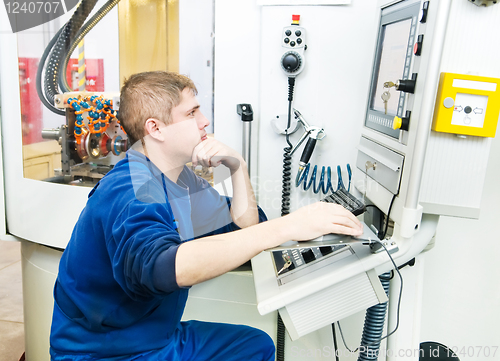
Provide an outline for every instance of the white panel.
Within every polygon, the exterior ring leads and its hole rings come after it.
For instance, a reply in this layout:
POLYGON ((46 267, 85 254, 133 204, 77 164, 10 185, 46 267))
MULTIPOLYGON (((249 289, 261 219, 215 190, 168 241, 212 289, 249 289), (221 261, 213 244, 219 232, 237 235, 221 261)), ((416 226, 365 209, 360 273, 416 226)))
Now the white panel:
MULTIPOLYGON (((455 206, 479 209, 491 141, 489 138, 475 137, 460 138, 453 134, 432 132, 429 140, 419 202, 447 206, 455 206)), ((424 206, 424 212, 428 211, 424 206)))
POLYGON ((453 1, 451 10, 446 39, 441 66, 441 71, 456 73, 478 75, 492 77, 500 77, 500 67, 498 67, 498 61, 500 58, 500 47, 493 45, 488 37, 483 34, 493 34, 498 33, 500 26, 498 20, 500 17, 500 9, 499 5, 486 8, 477 6, 467 1, 453 1))
POLYGON ((300 300, 286 306, 286 311, 293 325, 285 324, 289 329, 292 339, 295 339, 369 307, 379 303, 370 281, 366 274, 362 273, 354 277, 318 292, 311 296, 300 300))
POLYGON ((496 91, 496 87, 497 87, 496 83, 492 83, 476 81, 460 79, 454 79, 453 82, 453 87, 463 88, 470 89, 478 90, 491 91, 496 91))
POLYGON ((257 5, 346 5, 351 3, 351 0, 257 0, 257 5))
MULTIPOLYGON (((424 212, 438 213, 448 215, 478 218, 482 193, 491 141, 489 138, 471 137, 462 140, 451 134, 444 134, 431 131, 427 152, 423 179, 421 189, 420 200, 424 207, 424 212)), ((484 35, 500 31, 500 26, 498 20, 500 16, 500 6, 486 8, 477 6, 467 1, 453 1, 448 25, 446 38, 441 65, 441 71, 463 74, 468 74, 492 77, 500 77, 500 69, 497 64, 500 57, 500 49, 488 42, 484 35), (470 43, 470 47, 463 46, 470 43)), ((474 86, 478 84, 468 84, 474 86)))
POLYGON ((58 271, 58 267, 62 252, 58 251, 30 242, 22 241, 21 245, 23 284, 23 295, 26 359, 33 361, 50 361, 49 348, 49 341, 54 301, 53 296, 53 290, 58 271))

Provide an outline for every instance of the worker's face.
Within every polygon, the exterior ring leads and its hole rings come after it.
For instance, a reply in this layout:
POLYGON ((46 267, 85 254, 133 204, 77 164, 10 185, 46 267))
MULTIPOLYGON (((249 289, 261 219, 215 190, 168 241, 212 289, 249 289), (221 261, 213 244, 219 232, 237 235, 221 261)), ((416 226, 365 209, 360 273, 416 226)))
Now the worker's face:
POLYGON ((189 88, 185 88, 181 94, 181 100, 180 104, 173 108, 171 114, 171 123, 165 127, 167 140, 166 144, 169 148, 169 153, 183 159, 181 161, 190 162, 194 147, 207 138, 207 134, 205 129, 209 124, 207 118, 201 113, 199 104, 193 93, 189 88))

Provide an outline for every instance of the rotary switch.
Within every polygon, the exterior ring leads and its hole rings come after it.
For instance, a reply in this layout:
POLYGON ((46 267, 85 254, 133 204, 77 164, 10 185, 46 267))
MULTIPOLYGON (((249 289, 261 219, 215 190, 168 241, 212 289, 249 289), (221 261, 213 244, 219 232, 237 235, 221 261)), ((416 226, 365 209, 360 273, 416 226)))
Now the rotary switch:
POLYGON ((287 72, 289 73, 293 73, 297 72, 300 68, 302 64, 302 58, 298 53, 293 51, 290 51, 283 54, 281 61, 282 68, 287 72))

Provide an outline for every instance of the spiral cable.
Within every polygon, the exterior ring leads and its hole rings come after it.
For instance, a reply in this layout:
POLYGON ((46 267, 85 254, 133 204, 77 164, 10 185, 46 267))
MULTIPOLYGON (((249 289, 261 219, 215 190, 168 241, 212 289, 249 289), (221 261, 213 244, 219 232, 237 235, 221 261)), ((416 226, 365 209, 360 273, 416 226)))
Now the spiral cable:
MULTIPOLYGON (((380 344, 382 337, 387 309, 388 302, 378 304, 368 308, 366 312, 364 326, 362 336, 359 356, 357 361, 369 361, 378 359, 380 344)), ((379 278, 386 294, 389 295, 390 279, 392 273, 388 272, 379 276, 379 278)))
POLYGON ((290 154, 291 148, 289 147, 285 147, 283 155, 283 163, 282 186, 282 193, 281 212, 281 216, 288 215, 290 211, 291 181, 292 158, 290 154))
POLYGON ((331 180, 331 167, 325 168, 323 165, 320 175, 320 179, 318 183, 316 183, 318 168, 316 164, 314 167, 308 182, 308 178, 310 169, 310 163, 308 163, 304 169, 298 172, 296 178, 295 182, 295 186, 299 187, 302 183, 304 191, 308 191, 312 185, 313 189, 313 193, 317 194, 321 191, 324 195, 331 191, 333 194, 334 190, 331 180))
MULTIPOLYGON (((289 76, 288 81, 288 114, 287 127, 285 132, 286 136, 287 147, 284 148, 283 161, 282 188, 281 217, 290 213, 291 180, 292 158, 291 153, 293 146, 290 141, 288 131, 291 126, 291 119, 293 95, 294 90, 295 78, 289 76)), ((277 326, 276 359, 278 361, 284 361, 285 345, 285 327, 281 317, 278 311, 277 326)))

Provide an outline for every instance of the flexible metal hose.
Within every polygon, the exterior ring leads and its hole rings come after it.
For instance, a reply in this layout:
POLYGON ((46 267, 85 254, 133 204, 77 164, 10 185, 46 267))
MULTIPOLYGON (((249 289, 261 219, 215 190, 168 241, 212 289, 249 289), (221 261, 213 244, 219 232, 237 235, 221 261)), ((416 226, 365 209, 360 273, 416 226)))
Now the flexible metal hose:
POLYGON ((56 94, 59 94, 58 87, 58 75, 60 71, 60 65, 62 58, 69 47, 70 42, 81 27, 85 20, 88 16, 97 2, 97 0, 82 0, 60 35, 52 51, 46 68, 44 80, 44 90, 45 96, 49 103, 54 104, 54 98, 56 94))
POLYGON ((59 72, 58 80, 59 86, 63 92, 69 92, 74 91, 67 82, 66 71, 70 57, 75 49, 81 41, 100 20, 106 15, 118 4, 120 0, 110 0, 100 8, 85 24, 75 35, 72 39, 68 49, 61 64, 61 68, 63 71, 59 72))
POLYGON ((36 87, 39 98, 44 105, 50 110, 55 113, 59 115, 65 115, 65 111, 55 108, 54 105, 48 102, 44 95, 42 87, 42 73, 44 66, 46 60, 52 48, 65 27, 66 23, 54 36, 49 43, 46 48, 40 59, 37 71, 36 80, 36 87))
MULTIPOLYGON (((358 361, 362 361, 377 360, 382 336, 387 309, 388 302, 375 305, 366 310, 365 319, 358 361)), ((389 293, 391 272, 388 272, 381 275, 379 278, 387 296, 389 293)))

